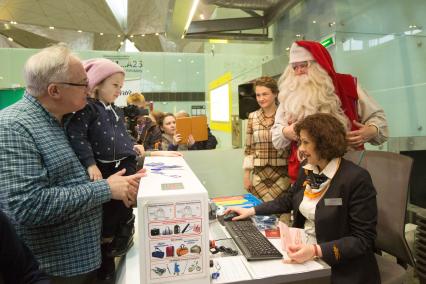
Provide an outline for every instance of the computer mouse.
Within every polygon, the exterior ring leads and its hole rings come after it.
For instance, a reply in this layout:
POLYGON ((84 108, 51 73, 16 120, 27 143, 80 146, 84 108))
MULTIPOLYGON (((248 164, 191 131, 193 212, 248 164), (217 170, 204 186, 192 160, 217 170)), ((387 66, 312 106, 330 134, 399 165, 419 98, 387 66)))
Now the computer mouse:
POLYGON ((223 215, 223 220, 226 221, 232 221, 233 218, 240 215, 238 215, 238 214, 234 212, 230 212, 230 213, 223 215))

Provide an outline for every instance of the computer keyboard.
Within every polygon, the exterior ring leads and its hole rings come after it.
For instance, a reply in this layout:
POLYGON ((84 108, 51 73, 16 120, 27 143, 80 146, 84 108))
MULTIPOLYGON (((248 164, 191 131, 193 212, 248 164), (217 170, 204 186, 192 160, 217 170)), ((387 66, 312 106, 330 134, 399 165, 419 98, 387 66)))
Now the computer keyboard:
POLYGON ((248 261, 255 260, 260 260, 281 259, 283 256, 275 247, 256 227, 252 222, 247 220, 248 221, 233 221, 225 222, 225 227, 248 261))

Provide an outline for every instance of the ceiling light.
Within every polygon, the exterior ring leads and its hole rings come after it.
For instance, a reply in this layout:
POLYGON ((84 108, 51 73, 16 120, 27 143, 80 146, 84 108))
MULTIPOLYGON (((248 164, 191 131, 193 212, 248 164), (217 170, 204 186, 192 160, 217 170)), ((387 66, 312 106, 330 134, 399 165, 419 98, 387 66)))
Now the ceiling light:
POLYGON ((122 41, 121 40, 120 45, 123 45, 125 43, 122 41))
POLYGON ((10 24, 12 24, 16 25, 18 23, 15 21, 10 21, 10 24))
POLYGON ((213 43, 211 44, 218 43, 224 43, 224 44, 228 43, 228 40, 224 39, 209 39, 209 43, 213 43))
POLYGON ((145 37, 145 34, 142 34, 142 37, 145 37))
POLYGON ((160 34, 157 32, 154 34, 157 36, 160 34))
POLYGON ((50 31, 51 30, 54 30, 55 29, 54 26, 49 26, 50 31))
POLYGON ((131 35, 130 34, 130 38, 133 38, 135 36, 131 35))
POLYGON ((199 18, 200 16, 200 19, 204 20, 205 18, 203 14, 200 14, 199 18))
POLYGON ((7 31, 8 30, 10 29, 10 26, 6 23, 5 22, 4 27, 7 31))
POLYGON ((184 28, 184 31, 181 38, 184 38, 188 28, 190 24, 195 13, 197 7, 199 3, 199 0, 193 0, 193 3, 190 12, 188 16, 187 21, 184 28))
POLYGON ((122 37, 120 36, 122 35, 117 35, 118 38, 122 37))
POLYGON ((14 41, 12 37, 8 37, 8 40, 12 42, 14 41))
POLYGON ((318 23, 314 20, 311 22, 314 24, 318 23))
POLYGON ((198 70, 196 73, 197 75, 201 73, 199 72, 198 70))
POLYGON ((296 37, 301 37, 301 35, 300 34, 296 34, 296 37))
POLYGON ((179 57, 178 62, 182 62, 182 58, 181 60, 179 57))
POLYGON ((78 30, 79 33, 82 33, 82 30, 78 30))
POLYGON ((100 35, 103 36, 105 34, 101 32, 100 35))
POLYGON ((290 47, 288 47, 287 46, 286 51, 290 50, 290 47))

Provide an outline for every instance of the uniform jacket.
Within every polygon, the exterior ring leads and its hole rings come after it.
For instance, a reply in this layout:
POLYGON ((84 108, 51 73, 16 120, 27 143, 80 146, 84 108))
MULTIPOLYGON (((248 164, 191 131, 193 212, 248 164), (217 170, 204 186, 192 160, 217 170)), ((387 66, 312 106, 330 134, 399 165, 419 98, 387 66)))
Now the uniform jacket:
MULTIPOLYGON (((321 247, 323 255, 322 259, 332 267, 332 283, 358 283, 363 284, 380 283, 380 277, 376 260, 374 254, 374 244, 376 236, 377 212, 376 193, 370 176, 368 172, 349 161, 342 159, 340 166, 332 180, 330 186, 316 206, 315 221, 315 229, 317 241, 321 247), (326 205, 326 200, 333 200, 342 200, 341 205, 326 205)), ((305 218, 299 211, 299 206, 303 198, 304 189, 302 185, 306 177, 302 167, 295 183, 287 193, 274 200, 255 207, 256 214, 263 215, 274 213, 287 213, 293 210, 294 214, 293 227, 304 228, 305 218)))

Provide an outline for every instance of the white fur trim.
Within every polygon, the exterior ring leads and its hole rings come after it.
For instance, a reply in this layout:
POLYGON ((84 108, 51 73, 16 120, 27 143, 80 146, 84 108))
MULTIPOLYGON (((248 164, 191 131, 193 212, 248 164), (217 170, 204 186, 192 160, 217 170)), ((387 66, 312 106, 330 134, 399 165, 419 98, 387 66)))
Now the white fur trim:
POLYGON ((308 50, 303 47, 299 46, 294 42, 291 47, 290 50, 289 59, 289 63, 301 62, 305 61, 309 61, 314 60, 313 56, 312 55, 308 50))

